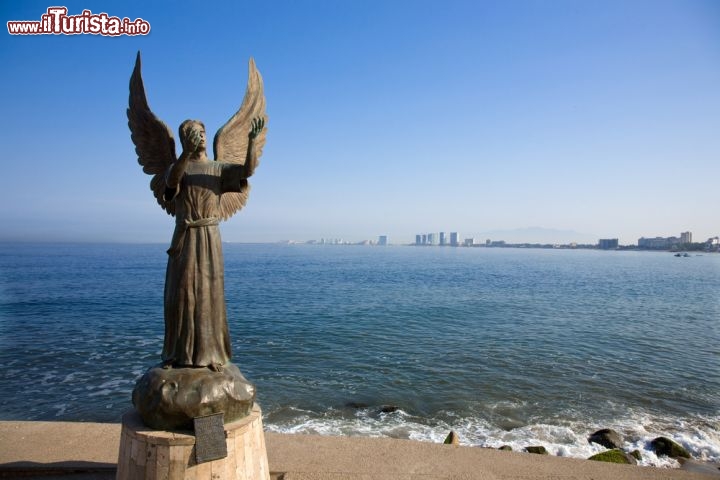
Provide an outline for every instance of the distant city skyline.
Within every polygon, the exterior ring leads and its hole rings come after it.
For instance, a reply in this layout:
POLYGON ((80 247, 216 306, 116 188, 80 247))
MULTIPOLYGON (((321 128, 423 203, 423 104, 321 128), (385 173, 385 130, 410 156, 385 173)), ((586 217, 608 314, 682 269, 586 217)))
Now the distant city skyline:
MULTIPOLYGON (((511 242, 583 243, 618 237, 620 244, 636 243, 641 236, 676 236, 688 230, 701 242, 720 233, 716 179, 720 177, 720 28, 720 3, 711 0, 561 1, 379 1, 215 2, 201 8, 190 2, 161 3, 130 1, 117 4, 89 0, 65 3, 70 15, 84 10, 148 22, 149 35, 110 37, 91 35, 5 35, 0 60, 5 68, 0 95, 5 152, 0 185, 0 241, 170 242, 174 221, 159 208, 137 161, 127 124, 128 83, 138 49, 142 51, 146 92, 152 111, 174 131, 187 118, 201 119, 211 135, 235 112, 245 93, 248 58, 253 57, 264 79, 269 120, 267 141, 246 208, 220 227, 224 242, 253 242, 340 237, 354 242, 387 234, 391 243, 411 243, 419 231, 458 231, 461 237, 501 239, 511 242)), ((51 4, 31 0, 2 5, 2 21, 38 20, 51 4)))
POLYGON ((525 244, 540 245, 561 245, 566 246, 581 245, 585 246, 592 245, 602 249, 614 249, 620 247, 636 247, 655 249, 670 248, 676 245, 698 243, 696 244, 709 243, 716 246, 720 243, 720 236, 715 236, 704 239, 693 238, 693 233, 689 231, 681 232, 679 236, 657 237, 641 237, 635 242, 621 244, 618 238, 600 238, 593 241, 580 242, 576 241, 563 241, 517 240, 509 240, 502 237, 486 238, 461 236, 459 232, 453 231, 415 233, 413 241, 394 241, 387 235, 380 235, 374 238, 366 238, 362 240, 350 240, 338 237, 298 240, 284 240, 280 242, 338 245, 408 245, 431 246, 499 246, 525 244))
MULTIPOLYGON (((241 241, 230 239, 222 240, 228 243, 309 243, 335 245, 354 245, 358 244, 375 245, 413 245, 417 244, 457 246, 467 245, 469 240, 472 245, 505 243, 506 244, 579 245, 600 245, 608 241, 616 241, 614 245, 627 246, 643 246, 651 248, 658 248, 676 243, 705 243, 714 239, 717 244, 720 234, 701 238, 688 231, 673 235, 644 235, 634 241, 622 242, 616 237, 601 238, 575 232, 533 227, 532 228, 501 231, 487 231, 477 235, 464 235, 460 232, 449 231, 426 232, 421 234, 392 236, 388 235, 362 235, 355 237, 347 237, 339 235, 330 235, 323 237, 312 237, 280 238, 259 240, 241 241)), ((129 240, 118 240, 114 239, 98 240, 83 238, 75 238, 59 239, 55 238, 19 239, 0 237, 0 242, 17 242, 24 241, 34 243, 61 242, 100 243, 106 242, 115 243, 165 243, 168 239, 152 240, 141 239, 129 240)))

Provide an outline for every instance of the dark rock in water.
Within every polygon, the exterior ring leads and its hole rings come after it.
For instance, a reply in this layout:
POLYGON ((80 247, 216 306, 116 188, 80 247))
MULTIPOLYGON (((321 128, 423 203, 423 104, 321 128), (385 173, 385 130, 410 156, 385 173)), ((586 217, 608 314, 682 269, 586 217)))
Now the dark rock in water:
POLYGON ((588 458, 588 460, 599 461, 622 464, 637 464, 636 459, 631 455, 619 449, 614 449, 599 453, 588 458))
POLYGON ((667 456, 673 458, 691 458, 689 452, 684 448, 672 440, 666 437, 658 437, 650 442, 651 449, 659 456, 667 456))
POLYGON ((152 367, 141 377, 137 380, 132 396, 132 401, 145 424, 152 428, 162 430, 192 429, 194 417, 223 413, 225 424, 246 417, 252 409, 256 392, 254 386, 246 380, 236 365, 227 362, 218 373, 207 368, 162 368, 161 364, 152 367))
POLYGON ((399 410, 399 407, 392 405, 385 405, 380 408, 380 412, 383 413, 391 413, 395 412, 399 410))
POLYGON ((368 404, 360 402, 349 402, 345 404, 346 407, 355 409, 368 408, 369 406, 368 404))
POLYGON ((450 431, 443 443, 446 444, 455 445, 459 445, 459 438, 457 434, 453 431, 450 431))
POLYGON ((636 449, 631 452, 630 451, 630 455, 634 457, 637 461, 641 461, 642 460, 642 456, 640 451, 636 449))
POLYGON ((526 425, 524 421, 517 419, 506 418, 500 420, 498 425, 501 429, 507 432, 520 428, 526 425))
POLYGON ((500 447, 499 446, 498 450, 505 451, 513 451, 512 447, 508 445, 504 445, 500 447))
POLYGON ((609 449, 622 449, 624 443, 622 438, 620 434, 615 431, 611 429, 601 429, 594 433, 588 437, 588 443, 596 443, 605 447, 609 449))
POLYGON ((530 453, 536 454, 547 455, 549 454, 545 447, 543 446, 527 446, 529 447, 525 447, 524 451, 530 453))

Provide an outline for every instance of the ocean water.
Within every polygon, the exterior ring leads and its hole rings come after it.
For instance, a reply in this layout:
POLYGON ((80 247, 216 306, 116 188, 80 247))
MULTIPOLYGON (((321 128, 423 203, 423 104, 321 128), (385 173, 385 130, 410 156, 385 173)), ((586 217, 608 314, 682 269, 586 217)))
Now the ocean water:
MULTIPOLYGON (((644 464, 674 466, 674 461, 655 457, 646 444, 660 434, 676 439, 698 459, 720 461, 720 255, 697 255, 679 259, 668 253, 564 250, 225 244, 226 295, 235 364, 256 384, 267 430, 340 435, 385 436, 439 442, 453 429, 465 445, 522 447, 540 444, 556 455, 586 457, 604 449, 587 443, 587 435, 600 428, 612 428, 623 434, 629 447, 641 449, 644 464)), ((116 422, 131 405, 130 395, 136 378, 159 360, 163 334, 162 303, 166 245, 0 244, 0 419, 116 422)))

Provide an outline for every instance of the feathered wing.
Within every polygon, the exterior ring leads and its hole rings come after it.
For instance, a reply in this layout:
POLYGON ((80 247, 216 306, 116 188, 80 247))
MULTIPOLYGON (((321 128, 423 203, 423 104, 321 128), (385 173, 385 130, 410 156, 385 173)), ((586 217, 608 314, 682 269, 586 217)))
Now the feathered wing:
POLYGON ((173 202, 165 202, 164 198, 165 188, 165 173, 168 167, 176 160, 175 143, 171 132, 167 125, 157 118, 149 108, 141 75, 141 61, 140 52, 138 52, 134 69, 130 81, 129 106, 127 110, 128 122, 139 163, 146 174, 153 175, 150 186, 159 205, 171 215, 175 214, 173 202))
MULTIPOLYGON (((249 75, 247 88, 243 102, 239 109, 215 135, 213 147, 215 160, 230 163, 241 164, 245 163, 248 145, 248 134, 250 130, 252 120, 256 118, 264 118, 267 125, 266 106, 262 78, 256 67, 252 57, 249 62, 249 75)), ((244 207, 247 201, 250 187, 248 183, 240 192, 229 192, 222 195, 220 201, 220 214, 222 219, 227 219, 244 207)), ((266 141, 267 128, 264 128, 254 141, 255 156, 259 159, 266 141)))

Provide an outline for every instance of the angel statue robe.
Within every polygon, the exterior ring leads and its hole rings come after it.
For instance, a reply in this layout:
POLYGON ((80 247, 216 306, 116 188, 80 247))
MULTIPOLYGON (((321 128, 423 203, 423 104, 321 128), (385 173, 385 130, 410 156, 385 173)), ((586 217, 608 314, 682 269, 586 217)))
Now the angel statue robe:
POLYGON ((167 265, 164 298, 165 336, 162 357, 164 362, 177 366, 202 367, 212 365, 223 365, 231 359, 231 349, 224 293, 224 271, 221 238, 218 225, 220 218, 220 198, 224 192, 238 192, 247 188, 244 165, 207 161, 203 162, 189 162, 177 189, 166 194, 166 199, 174 202, 176 223, 167 265))

